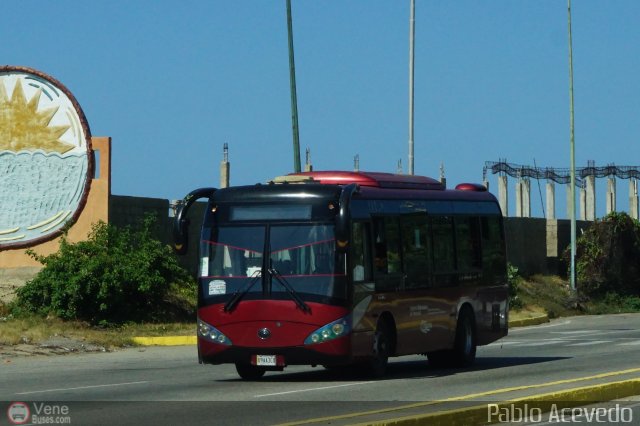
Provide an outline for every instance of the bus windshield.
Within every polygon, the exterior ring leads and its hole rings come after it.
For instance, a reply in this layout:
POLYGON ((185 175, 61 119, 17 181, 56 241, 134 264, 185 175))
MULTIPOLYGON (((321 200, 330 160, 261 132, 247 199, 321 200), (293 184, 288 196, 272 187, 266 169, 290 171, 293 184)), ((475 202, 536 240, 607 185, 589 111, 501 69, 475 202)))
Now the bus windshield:
POLYGON ((304 300, 328 302, 328 298, 346 300, 346 280, 344 264, 344 255, 336 253, 334 229, 333 224, 309 223, 301 224, 275 224, 256 226, 251 225, 229 226, 220 226, 210 230, 210 238, 202 240, 200 281, 205 304, 219 303, 229 299, 235 292, 242 292, 244 300, 269 298, 270 299, 289 299, 291 290, 304 300), (265 246, 269 250, 266 263, 264 257, 265 246))

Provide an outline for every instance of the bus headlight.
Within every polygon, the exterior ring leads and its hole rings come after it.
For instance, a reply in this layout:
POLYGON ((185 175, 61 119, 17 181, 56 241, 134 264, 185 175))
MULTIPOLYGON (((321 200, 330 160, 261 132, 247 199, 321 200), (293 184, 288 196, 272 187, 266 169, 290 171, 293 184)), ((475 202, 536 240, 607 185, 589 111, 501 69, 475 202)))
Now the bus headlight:
POLYGON ((219 344, 227 345, 231 345, 233 343, 224 334, 211 325, 199 319, 198 320, 197 328, 198 330, 198 335, 212 342, 219 344))
POLYGON ((349 333, 350 331, 350 316, 347 316, 326 325, 316 330, 305 339, 304 344, 307 345, 321 343, 341 337, 349 333))

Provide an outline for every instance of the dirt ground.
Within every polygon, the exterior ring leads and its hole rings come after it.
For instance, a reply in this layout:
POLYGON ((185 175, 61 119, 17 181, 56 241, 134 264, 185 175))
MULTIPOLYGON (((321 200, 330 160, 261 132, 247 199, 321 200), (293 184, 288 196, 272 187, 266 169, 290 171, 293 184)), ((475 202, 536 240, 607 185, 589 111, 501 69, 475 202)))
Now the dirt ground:
POLYGON ((27 356, 44 355, 60 355, 74 353, 101 352, 107 352, 106 348, 101 346, 85 343, 80 340, 76 340, 65 337, 51 337, 45 341, 37 344, 33 344, 25 342, 14 345, 0 345, 0 363, 7 363, 11 362, 11 358, 27 356))
MULTIPOLYGON (((17 345, 4 345, 0 344, 0 363, 10 363, 11 358, 24 356, 47 355, 59 355, 72 353, 95 352, 107 352, 106 348, 78 340, 60 336, 58 337, 52 337, 43 342, 35 344, 25 340, 17 345)), ((39 267, 26 267, 22 268, 0 268, 0 302, 6 303, 12 300, 15 296, 16 290, 34 277, 41 268, 39 267)))

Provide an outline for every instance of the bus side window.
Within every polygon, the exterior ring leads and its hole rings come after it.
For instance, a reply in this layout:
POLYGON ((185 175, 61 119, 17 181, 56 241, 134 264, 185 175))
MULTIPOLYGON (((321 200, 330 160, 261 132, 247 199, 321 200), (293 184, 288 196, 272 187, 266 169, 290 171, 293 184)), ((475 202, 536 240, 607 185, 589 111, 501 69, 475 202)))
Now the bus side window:
POLYGON ((385 218, 385 235, 387 243, 387 273, 398 273, 402 272, 400 252, 400 240, 399 217, 392 217, 390 218, 385 218))
POLYGON ((374 265, 376 273, 387 273, 387 259, 386 244, 385 235, 384 218, 374 218, 374 235, 373 233, 374 240, 374 265))
POLYGON ((493 284, 497 280, 499 281, 504 279, 506 272, 506 260, 504 254, 504 237, 501 226, 499 216, 481 217, 482 251, 482 256, 484 276, 484 280, 486 284, 493 284))
POLYGON ((371 281, 371 262, 370 237, 370 227, 368 223, 360 222, 354 222, 352 228, 352 240, 351 247, 352 251, 353 281, 371 281))
POLYGON ((400 277, 402 273, 402 266, 400 254, 400 242, 399 217, 374 218, 374 232, 375 268, 375 281, 376 291, 393 291, 402 288, 402 280, 400 277))
POLYGON ((387 274, 398 273, 402 272, 401 266, 400 249, 400 241, 399 222, 398 217, 386 217, 384 218, 376 218, 374 222, 375 267, 377 273, 387 274))
POLYGON ((426 215, 413 215, 411 216, 402 217, 401 222, 404 270, 406 274, 406 278, 405 287, 409 289, 426 288, 429 284, 429 276, 428 247, 427 238, 428 232, 426 215))
POLYGON ((462 272, 480 269, 482 265, 481 252, 481 241, 479 219, 478 217, 456 217, 455 222, 457 261, 457 269, 462 272))
POLYGON ((432 234, 432 248, 435 285, 439 287, 452 285, 452 275, 455 271, 455 248, 454 241, 453 218, 449 216, 433 216, 431 220, 432 234))

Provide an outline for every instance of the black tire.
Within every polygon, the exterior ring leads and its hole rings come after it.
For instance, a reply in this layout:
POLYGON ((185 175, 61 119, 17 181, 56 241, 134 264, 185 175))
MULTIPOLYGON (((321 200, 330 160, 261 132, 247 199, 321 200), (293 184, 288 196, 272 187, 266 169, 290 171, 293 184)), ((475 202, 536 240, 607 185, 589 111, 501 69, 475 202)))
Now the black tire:
POLYGON ((266 370, 263 368, 255 366, 250 364, 245 364, 237 363, 235 364, 238 375, 245 380, 257 380, 261 378, 265 374, 266 370))
POLYGON ((377 325, 374 337, 373 352, 372 356, 368 359, 364 366, 366 375, 377 378, 385 375, 388 364, 388 359, 391 355, 392 341, 392 337, 393 333, 391 327, 386 320, 380 320, 377 325))
POLYGON ((462 310, 459 316, 456 329, 454 348, 452 352, 452 359, 456 367, 468 367, 474 363, 476 355, 476 331, 474 315, 470 308, 462 310))
POLYGON ((468 367, 474 363, 476 354, 476 333, 474 317, 470 308, 465 308, 460 313, 456 327, 456 331, 454 345, 454 349, 436 351, 427 353, 428 360, 430 365, 437 368, 446 367, 468 367))

